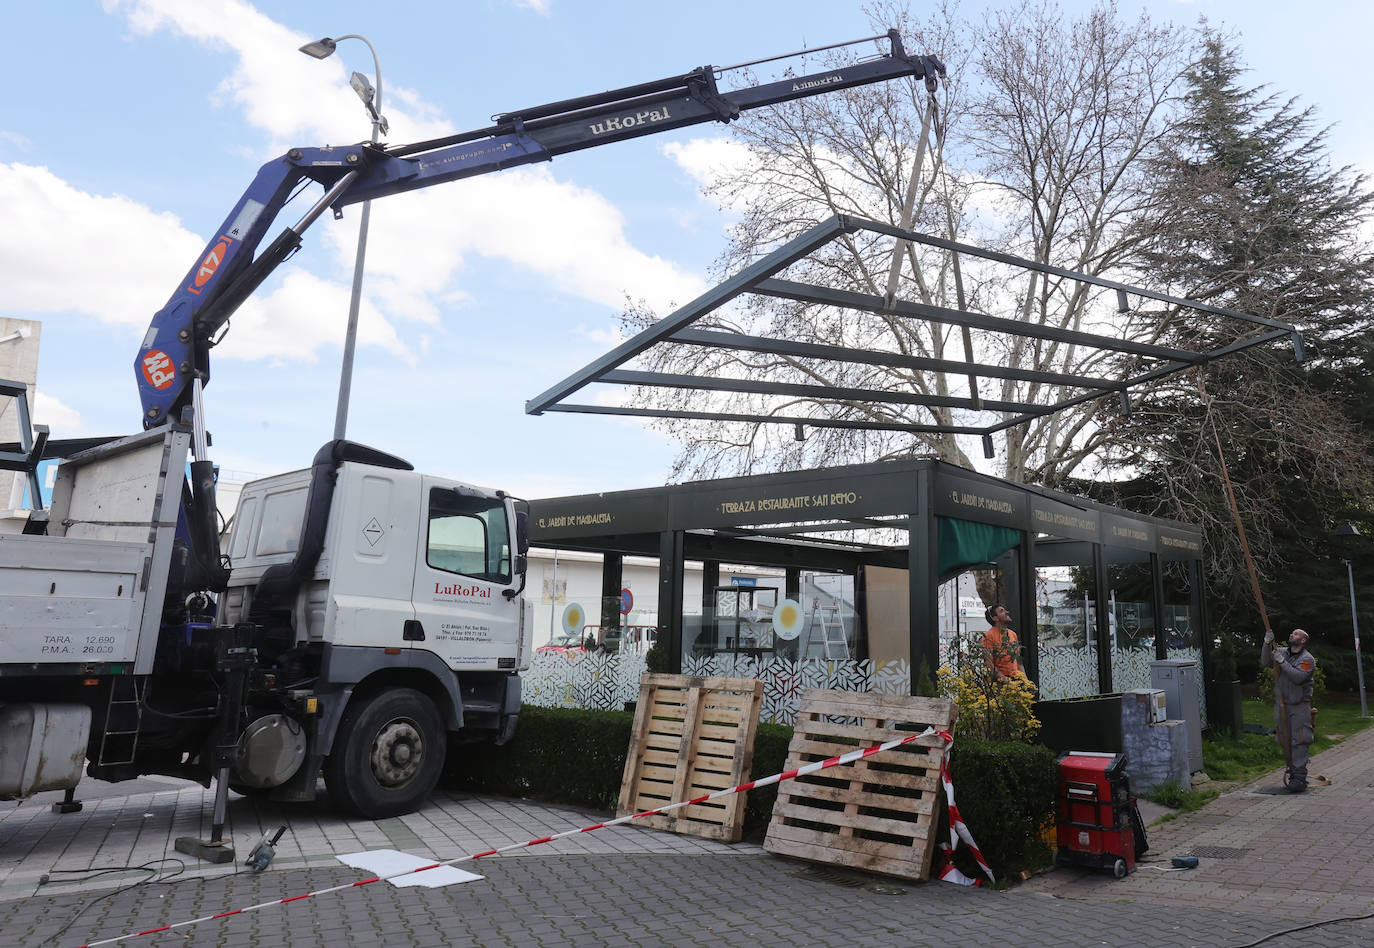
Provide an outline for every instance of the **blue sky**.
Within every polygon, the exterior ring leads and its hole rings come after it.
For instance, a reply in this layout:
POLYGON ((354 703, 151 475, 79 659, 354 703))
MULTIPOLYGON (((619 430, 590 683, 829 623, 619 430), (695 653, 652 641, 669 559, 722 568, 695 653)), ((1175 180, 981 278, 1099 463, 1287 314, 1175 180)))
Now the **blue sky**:
MULTIPOLYGON (((299 54, 298 45, 322 35, 365 34, 379 51, 392 144, 486 125, 491 114, 688 71, 867 35, 868 24, 858 2, 698 2, 686 5, 562 0, 480 0, 433 4, 108 0, 101 3, 6 3, 8 92, 0 120, 0 287, 0 314, 43 321, 37 414, 60 437, 133 432, 141 414, 131 365, 147 325, 262 163, 297 145, 355 142, 370 134, 365 113, 347 85, 348 71, 373 72, 366 46, 352 40, 323 63, 299 54)), ((374 203, 349 437, 404 456, 422 469, 534 497, 662 484, 674 447, 634 423, 577 415, 525 416, 524 402, 613 346, 616 316, 626 296, 646 298, 664 312, 708 286, 708 267, 724 247, 728 218, 698 192, 698 176, 723 128, 698 126, 374 203)), ((306 247, 241 310, 214 359, 206 400, 214 460, 230 472, 272 473, 301 466, 331 434, 357 227, 356 209, 339 221, 324 219, 307 234, 306 247)), ((1314 3, 1296 14, 1290 3, 1201 1, 1145 3, 1154 15, 1192 24, 1200 14, 1239 31, 1253 80, 1302 97, 1336 126, 1330 143, 1337 162, 1373 165, 1374 117, 1355 80, 1374 21, 1364 4, 1314 3)), ((996 4, 964 3, 970 14, 996 4)))

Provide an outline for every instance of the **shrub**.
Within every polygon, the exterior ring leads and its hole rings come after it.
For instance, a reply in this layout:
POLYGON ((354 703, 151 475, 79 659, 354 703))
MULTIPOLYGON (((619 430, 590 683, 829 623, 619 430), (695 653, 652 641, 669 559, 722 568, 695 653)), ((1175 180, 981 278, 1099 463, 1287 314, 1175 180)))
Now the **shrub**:
MULTIPOLYGON (((993 742, 974 740, 960 734, 964 722, 960 721, 950 763, 958 808, 984 856, 999 879, 1008 879, 1019 871, 1047 865, 1051 854, 1043 834, 1056 812, 1058 793, 1058 767, 1055 753, 1047 747, 1016 742, 993 742)), ((956 853, 956 864, 969 876, 981 875, 963 846, 956 853)), ((947 816, 941 819, 941 838, 948 839, 947 816)))
POLYGON ((656 638, 646 654, 646 671, 650 673, 666 673, 670 671, 670 659, 667 648, 662 638, 656 638))
POLYGON ((943 665, 937 672, 939 693, 953 701, 958 710, 958 733, 981 740, 1031 742, 1042 726, 1033 711, 1036 693, 1036 686, 1023 675, 1000 681, 988 661, 984 661, 984 651, 979 643, 971 638, 962 651, 966 657, 953 667, 943 665))
POLYGON ((452 748, 444 774, 445 785, 477 792, 581 805, 603 810, 613 810, 618 803, 634 718, 630 712, 553 709, 524 705, 514 739, 502 746, 469 744, 452 748))
MULTIPOLYGON (((526 705, 514 738, 504 746, 462 745, 452 749, 444 773, 444 786, 480 793, 578 805, 600 810, 614 810, 618 804, 635 715, 625 712, 550 709, 526 705)), ((951 766, 959 807, 972 833, 999 879, 1026 868, 1044 863, 1047 850, 1041 836, 1044 825, 1053 816, 1058 774, 1053 751, 1038 745, 980 742, 963 735, 960 721, 951 766)), ((783 772, 793 728, 761 723, 756 734, 751 780, 783 772)), ((775 785, 748 792, 744 823, 744 837, 758 841, 765 836, 779 788, 775 785)), ((947 820, 942 817, 940 839, 948 839, 947 820)), ((973 875, 977 870, 960 858, 961 868, 973 875)))

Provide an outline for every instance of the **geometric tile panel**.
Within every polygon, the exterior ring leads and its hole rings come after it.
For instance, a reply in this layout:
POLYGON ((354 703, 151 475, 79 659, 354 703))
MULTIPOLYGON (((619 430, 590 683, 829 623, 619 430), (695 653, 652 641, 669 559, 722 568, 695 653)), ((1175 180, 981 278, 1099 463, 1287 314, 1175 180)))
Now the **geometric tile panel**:
MULTIPOLYGON (((794 725, 802 692, 810 688, 909 695, 910 671, 906 661, 888 661, 875 666, 871 661, 808 659, 799 662, 722 654, 684 660, 684 676, 756 678, 764 685, 760 722, 794 725)), ((611 653, 536 653, 530 668, 521 673, 523 701, 534 706, 618 710, 638 697, 641 676, 646 670, 645 653, 630 649, 611 653)))
MULTIPOLYGON (((1039 666, 1040 676, 1038 697, 1042 699, 1063 699, 1101 694, 1098 683, 1096 655, 1080 647, 1039 647, 1039 666)), ((1152 648, 1139 649, 1119 648, 1112 651, 1112 690, 1116 693, 1152 687, 1151 664, 1156 658, 1152 648)), ((1175 648, 1168 651, 1168 658, 1196 661, 1201 669, 1201 652, 1195 648, 1175 648)), ((1199 673, 1195 678, 1202 727, 1206 727, 1206 703, 1202 677, 1199 673)))
MULTIPOLYGON (((758 678, 764 685, 760 722, 794 725, 801 694, 810 688, 903 695, 910 695, 910 667, 906 661, 833 660, 813 658, 795 662, 786 659, 721 654, 684 660, 684 676, 758 678)), ((528 704, 550 707, 620 710, 638 698, 640 679, 646 670, 646 652, 630 648, 615 652, 536 653, 531 667, 522 673, 522 699, 528 704)), ((1066 647, 1040 648, 1039 699, 1057 699, 1098 695, 1096 657, 1081 648, 1066 647)), ((1113 656, 1113 685, 1116 692, 1150 687, 1151 649, 1115 649, 1113 656)), ((1198 649, 1170 649, 1169 658, 1195 660, 1202 666, 1198 649)), ((1203 728, 1206 724, 1206 709, 1201 676, 1196 676, 1203 728)))

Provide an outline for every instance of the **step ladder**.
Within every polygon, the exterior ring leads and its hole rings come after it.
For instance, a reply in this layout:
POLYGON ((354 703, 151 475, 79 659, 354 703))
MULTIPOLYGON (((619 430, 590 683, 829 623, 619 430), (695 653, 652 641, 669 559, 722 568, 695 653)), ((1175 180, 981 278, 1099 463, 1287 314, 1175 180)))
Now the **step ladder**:
POLYGON ((808 625, 808 635, 803 658, 809 657, 819 628, 823 659, 830 660, 846 660, 850 658, 850 651, 841 609, 838 605, 821 606, 818 599, 813 604, 811 616, 808 625))
POLYGON ((121 675, 112 677, 105 722, 97 764, 101 766, 123 766, 132 764, 135 758, 141 727, 144 693, 146 681, 142 676, 121 675))

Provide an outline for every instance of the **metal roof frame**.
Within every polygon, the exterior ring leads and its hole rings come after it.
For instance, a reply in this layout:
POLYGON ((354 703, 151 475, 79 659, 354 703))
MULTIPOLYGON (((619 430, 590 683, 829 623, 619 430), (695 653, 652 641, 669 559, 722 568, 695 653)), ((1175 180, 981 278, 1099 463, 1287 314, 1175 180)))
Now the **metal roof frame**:
POLYGON ((526 414, 537 415, 547 411, 675 419, 746 422, 829 428, 984 436, 1118 392, 1129 410, 1128 390, 1249 348, 1288 338, 1299 361, 1303 356, 1301 333, 1291 324, 1142 288, 856 217, 840 215, 821 222, 527 402, 526 414), (1117 292, 1119 310, 1126 311, 1132 296, 1242 321, 1259 329, 1209 351, 1194 351, 1007 318, 779 279, 776 274, 843 235, 864 231, 1076 281, 1117 292), (949 324, 971 329, 1113 351, 1153 361, 1152 365, 1117 379, 925 357, 693 328, 694 322, 744 293, 761 295, 838 308, 949 324), (660 343, 686 344, 965 375, 970 377, 972 396, 943 396, 786 382, 638 371, 620 367, 660 343), (959 424, 887 422, 807 415, 761 414, 571 403, 565 400, 592 383, 801 397, 885 405, 915 405, 997 413, 992 422, 959 424), (1044 404, 981 399, 974 384, 979 377, 1036 382, 1083 390, 1044 404))

